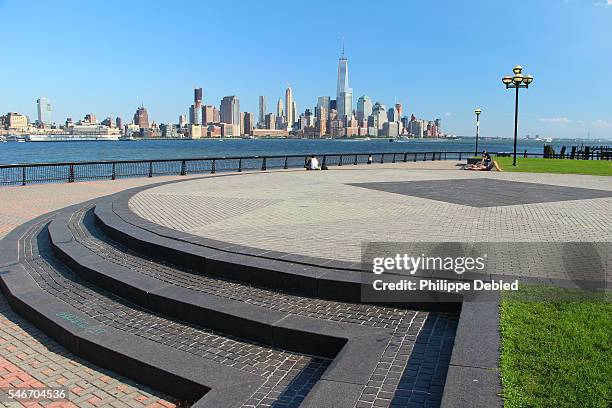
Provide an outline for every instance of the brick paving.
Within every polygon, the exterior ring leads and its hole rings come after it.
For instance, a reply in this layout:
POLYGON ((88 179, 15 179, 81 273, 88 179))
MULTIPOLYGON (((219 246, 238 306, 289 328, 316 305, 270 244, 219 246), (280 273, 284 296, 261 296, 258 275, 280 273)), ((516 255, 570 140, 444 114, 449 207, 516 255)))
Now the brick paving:
MULTIPOLYGON (((251 174, 245 177, 197 180, 145 190, 131 198, 129 207, 138 215, 157 224, 211 239, 244 246, 305 256, 334 259, 352 263, 361 261, 361 242, 534 242, 553 243, 594 241, 608 243, 612 241, 612 185, 609 177, 598 176, 522 173, 487 173, 449 170, 453 163, 435 162, 422 164, 425 168, 404 165, 376 166, 366 170, 361 167, 345 166, 326 172, 285 172, 269 174, 251 174), (353 185, 357 183, 409 182, 417 181, 426 185, 426 180, 432 180, 430 189, 441 185, 444 191, 428 192, 436 199, 374 190, 353 185), (475 207, 472 200, 462 200, 466 205, 459 204, 454 194, 485 194, 495 206, 475 207), (209 212, 206 206, 219 200, 227 201, 228 211, 216 205, 209 212), (594 189, 604 191, 594 196, 579 189, 594 189), (481 186, 479 191, 465 191, 465 185, 481 186), (531 183, 528 193, 523 194, 525 183, 531 183), (182 221, 179 226, 174 221, 178 216, 182 221), (461 180, 476 180, 469 183, 461 180)), ((524 273, 528 276, 541 277, 542 271, 525 268, 524 273)))
MULTIPOLYGON (((8 407, 96 407, 131 408, 138 407, 161 408, 174 408, 177 402, 172 398, 110 371, 93 365, 69 352, 25 320, 12 311, 4 296, 0 293, 0 387, 10 386, 23 387, 30 386, 67 387, 71 393, 71 401, 44 402, 40 404, 33 402, 20 402, 4 403, 8 407)), ((62 184, 31 185, 23 187, 0 187, 0 238, 4 237, 15 227, 45 213, 94 198, 114 193, 129 188, 173 179, 182 180, 186 177, 160 177, 151 179, 146 178, 62 184)))

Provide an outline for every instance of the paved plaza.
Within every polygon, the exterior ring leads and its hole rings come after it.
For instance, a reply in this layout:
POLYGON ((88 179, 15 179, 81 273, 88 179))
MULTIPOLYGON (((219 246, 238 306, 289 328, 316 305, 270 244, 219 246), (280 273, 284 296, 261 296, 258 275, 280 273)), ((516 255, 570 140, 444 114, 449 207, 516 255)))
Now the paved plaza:
MULTIPOLYGON (((450 161, 408 165, 337 167, 333 171, 313 172, 299 171, 264 174, 258 173, 240 177, 209 178, 165 185, 140 192, 130 199, 130 209, 143 218, 160 225, 194 235, 241 246, 260 249, 263 256, 277 252, 356 263, 361 260, 362 242, 458 242, 517 243, 511 257, 533 248, 535 260, 543 253, 568 251, 564 243, 585 243, 595 241, 602 244, 593 251, 606 252, 606 244, 612 240, 612 185, 607 177, 576 175, 460 171, 450 161), (533 246, 519 243, 542 243, 533 246)), ((552 273, 558 266, 551 262, 547 271, 536 268, 514 268, 517 275, 537 277, 552 273)), ((599 272, 587 279, 603 280, 599 272)), ((566 275, 548 276, 563 279, 566 275)), ((559 262, 570 263, 566 257, 559 262)))
MULTIPOLYGON (((14 228, 43 214, 134 187, 172 181, 137 193, 129 199, 129 210, 150 222, 183 233, 227 244, 230 249, 250 248, 282 258, 283 254, 356 264, 361 260, 362 242, 455 242, 580 243, 596 241, 605 244, 612 240, 612 187, 606 177, 515 173, 484 173, 461 171, 455 162, 442 161, 333 167, 330 171, 285 170, 264 172, 127 179, 123 180, 0 188, 0 239, 14 228)), ((95 226, 91 204, 74 209, 64 225, 78 251, 101 258, 94 265, 130 270, 130 276, 152 285, 169 283, 182 291, 196 291, 201 299, 218 298, 220 305, 232 303, 268 310, 267 315, 285 314, 319 322, 320 327, 341 327, 389 331, 389 343, 365 387, 361 389, 355 407, 389 406, 394 401, 439 406, 458 315, 360 305, 296 296, 194 274, 172 265, 155 261, 110 240, 95 226)), ((208 359, 266 379, 245 406, 268 406, 265 401, 288 399, 287 406, 297 406, 317 381, 324 387, 323 372, 334 365, 330 356, 319 357, 271 348, 159 315, 107 293, 76 275, 46 250, 38 252, 39 246, 49 247, 45 220, 33 225, 19 242, 26 270, 42 291, 69 306, 87 300, 79 310, 103 326, 141 336, 143 343, 152 342, 193 356, 193 365, 208 359), (290 381, 296 392, 290 399, 285 388, 290 381), (138 334, 147 324, 156 329, 138 334)), ((5 299, 0 295, 0 386, 62 386, 72 390, 72 401, 47 406, 173 407, 180 401, 75 356, 10 309, 5 299)), ((485 371, 496 368, 497 346, 492 341, 486 364, 476 366, 485 371)), ((476 367, 466 360, 457 366, 476 367)), ((495 329, 495 314, 488 323, 495 329)))

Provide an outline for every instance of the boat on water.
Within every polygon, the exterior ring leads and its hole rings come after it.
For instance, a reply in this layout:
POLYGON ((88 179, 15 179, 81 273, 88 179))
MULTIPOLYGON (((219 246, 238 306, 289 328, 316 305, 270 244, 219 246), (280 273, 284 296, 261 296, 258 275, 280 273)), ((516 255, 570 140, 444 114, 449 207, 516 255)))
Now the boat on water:
POLYGON ((31 142, 54 142, 77 141, 118 141, 121 136, 118 134, 108 134, 86 133, 81 133, 77 134, 33 134, 27 135, 27 140, 31 142))
POLYGON ((7 135, 4 141, 9 142, 26 142, 27 138, 28 135, 7 135))

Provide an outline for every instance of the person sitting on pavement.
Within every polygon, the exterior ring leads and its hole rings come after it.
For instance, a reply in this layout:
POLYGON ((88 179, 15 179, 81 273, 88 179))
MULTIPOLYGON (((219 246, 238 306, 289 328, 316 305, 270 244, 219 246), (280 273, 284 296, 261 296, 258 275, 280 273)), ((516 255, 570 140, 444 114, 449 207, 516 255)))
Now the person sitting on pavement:
POLYGON ((321 170, 318 160, 314 155, 311 155, 310 160, 309 158, 307 170, 321 170))

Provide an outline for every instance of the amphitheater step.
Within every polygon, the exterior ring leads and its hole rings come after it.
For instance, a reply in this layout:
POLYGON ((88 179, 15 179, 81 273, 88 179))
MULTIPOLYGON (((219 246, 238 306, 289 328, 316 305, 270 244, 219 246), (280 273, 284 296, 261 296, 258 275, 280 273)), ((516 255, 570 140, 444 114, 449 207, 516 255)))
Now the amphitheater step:
POLYGON ((12 232, 1 244, 2 254, 12 254, 3 258, 2 288, 13 308, 71 351, 98 365, 106 367, 183 399, 195 401, 198 407, 237 407, 247 403, 256 406, 282 397, 287 406, 298 406, 329 365, 329 359, 291 352, 221 334, 215 331, 165 317, 142 308, 83 280, 53 256, 48 236, 47 224, 51 218, 45 217, 33 221, 12 232))

